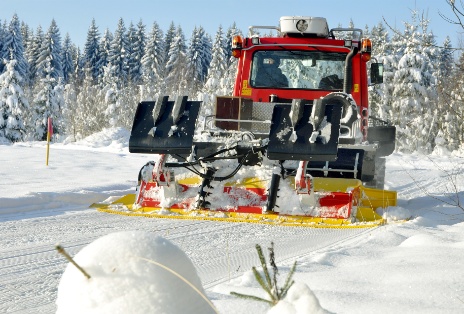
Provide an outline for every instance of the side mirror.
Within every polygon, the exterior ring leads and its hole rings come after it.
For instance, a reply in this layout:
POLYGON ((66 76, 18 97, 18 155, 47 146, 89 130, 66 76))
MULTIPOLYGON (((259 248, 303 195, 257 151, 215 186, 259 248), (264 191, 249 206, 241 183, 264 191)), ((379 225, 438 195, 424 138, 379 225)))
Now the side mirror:
POLYGON ((384 68, 383 63, 372 63, 371 65, 370 72, 371 84, 376 85, 374 84, 379 84, 383 83, 383 74, 384 68))

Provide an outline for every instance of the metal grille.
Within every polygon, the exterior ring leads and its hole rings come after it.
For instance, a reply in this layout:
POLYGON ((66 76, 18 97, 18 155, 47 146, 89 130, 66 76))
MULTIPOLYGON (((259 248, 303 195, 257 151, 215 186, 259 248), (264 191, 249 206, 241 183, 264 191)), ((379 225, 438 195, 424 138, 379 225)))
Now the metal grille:
POLYGON ((252 110, 252 120, 257 121, 269 121, 269 123, 252 123, 251 128, 251 132, 256 133, 263 133, 268 134, 269 132, 273 109, 276 103, 263 102, 254 102, 252 110))

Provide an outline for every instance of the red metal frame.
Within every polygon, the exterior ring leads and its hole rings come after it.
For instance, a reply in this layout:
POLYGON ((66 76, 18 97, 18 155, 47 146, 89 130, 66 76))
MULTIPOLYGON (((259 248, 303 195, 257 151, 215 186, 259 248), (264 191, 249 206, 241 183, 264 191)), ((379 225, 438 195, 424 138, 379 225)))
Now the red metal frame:
MULTIPOLYGON (((359 192, 356 188, 349 192, 315 192, 319 208, 322 213, 316 217, 325 218, 329 218, 346 219, 350 217, 354 205, 358 204, 359 192)), ((218 212, 230 212, 254 214, 262 214, 267 201, 267 191, 265 188, 224 186, 223 190, 223 194, 234 198, 234 195, 242 200, 250 200, 250 203, 246 205, 227 206, 231 204, 224 204, 224 208, 215 208, 211 211, 218 212)), ((150 191, 153 189, 163 189, 164 187, 159 185, 155 182, 144 182, 140 195, 141 202, 138 204, 142 207, 155 208, 161 208, 161 199, 151 197, 152 193, 150 191)), ((195 197, 186 198, 181 195, 191 188, 197 190, 198 187, 194 186, 181 185, 179 198, 180 202, 171 204, 168 209, 182 209, 189 210, 195 202, 195 197)), ((311 215, 300 215, 309 217, 311 215)))

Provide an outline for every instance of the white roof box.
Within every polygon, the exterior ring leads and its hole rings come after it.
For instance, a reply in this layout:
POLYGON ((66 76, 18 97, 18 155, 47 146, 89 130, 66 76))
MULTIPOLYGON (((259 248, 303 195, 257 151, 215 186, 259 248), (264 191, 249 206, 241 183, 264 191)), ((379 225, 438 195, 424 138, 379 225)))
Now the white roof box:
POLYGON ((320 37, 328 37, 329 31, 327 22, 325 18, 317 17, 290 16, 289 16, 285 16, 280 18, 280 32, 284 34, 297 34, 313 36, 320 37))

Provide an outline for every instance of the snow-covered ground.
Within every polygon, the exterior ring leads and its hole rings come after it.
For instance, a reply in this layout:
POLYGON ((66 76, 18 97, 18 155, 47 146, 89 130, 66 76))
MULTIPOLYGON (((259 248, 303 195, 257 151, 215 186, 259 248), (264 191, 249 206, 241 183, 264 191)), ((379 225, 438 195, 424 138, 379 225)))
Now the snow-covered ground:
POLYGON ((76 143, 55 143, 51 145, 49 166, 45 165, 46 144, 42 142, 31 142, 0 146, 0 312, 31 313, 55 313, 58 283, 68 262, 54 250, 55 244, 60 243, 72 256, 96 239, 111 233, 128 230, 146 231, 168 239, 184 251, 194 264, 208 297, 220 313, 265 313, 270 309, 266 304, 239 299, 230 295, 230 291, 266 297, 251 273, 251 266, 259 266, 255 243, 267 248, 273 240, 281 279, 285 279, 293 262, 297 261, 297 269, 293 279, 310 287, 324 309, 336 313, 464 313, 464 156, 443 154, 426 156, 395 153, 387 159, 386 187, 398 191, 398 208, 410 210, 411 220, 371 229, 320 229, 199 221, 191 221, 129 217, 101 213, 87 206, 92 203, 103 200, 112 195, 123 195, 134 190, 138 170, 153 156, 129 154, 127 148, 128 132, 121 129, 110 129, 76 143))

